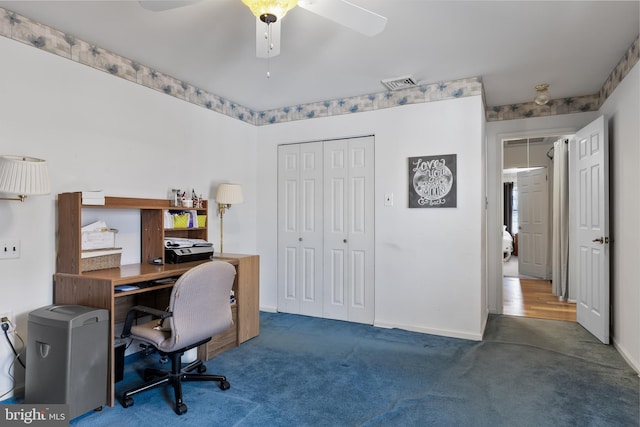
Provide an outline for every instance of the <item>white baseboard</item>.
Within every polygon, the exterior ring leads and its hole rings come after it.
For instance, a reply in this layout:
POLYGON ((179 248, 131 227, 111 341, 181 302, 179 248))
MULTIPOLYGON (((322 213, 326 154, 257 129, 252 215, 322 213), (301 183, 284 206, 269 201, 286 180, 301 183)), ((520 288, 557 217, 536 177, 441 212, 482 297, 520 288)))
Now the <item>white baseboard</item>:
POLYGON ((484 317, 483 323, 481 329, 481 340, 483 339, 486 328, 489 318, 489 311, 487 308, 487 313, 484 317))
POLYGON ((260 306, 259 310, 262 311, 272 313, 277 313, 277 307, 264 306, 260 306))
POLYGON ((632 368, 640 377, 640 363, 632 358, 623 346, 621 346, 613 337, 612 340, 614 346, 618 352, 623 358, 632 368))
POLYGON ((382 322, 374 322, 374 326, 385 328, 395 328, 409 331, 441 336, 477 341, 482 341, 482 334, 459 331, 435 329, 433 328, 418 327, 413 325, 407 325, 382 322))

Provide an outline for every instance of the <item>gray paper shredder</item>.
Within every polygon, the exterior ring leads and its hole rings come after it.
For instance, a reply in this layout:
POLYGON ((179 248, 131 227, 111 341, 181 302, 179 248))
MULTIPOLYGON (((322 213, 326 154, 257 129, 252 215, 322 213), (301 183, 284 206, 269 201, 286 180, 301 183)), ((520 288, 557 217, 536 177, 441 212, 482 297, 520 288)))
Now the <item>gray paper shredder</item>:
POLYGON ((27 359, 25 377, 25 403, 36 404, 69 404, 69 418, 74 418, 91 410, 101 408, 107 402, 107 385, 109 350, 109 316, 107 310, 75 305, 51 305, 34 310, 28 314, 27 359))

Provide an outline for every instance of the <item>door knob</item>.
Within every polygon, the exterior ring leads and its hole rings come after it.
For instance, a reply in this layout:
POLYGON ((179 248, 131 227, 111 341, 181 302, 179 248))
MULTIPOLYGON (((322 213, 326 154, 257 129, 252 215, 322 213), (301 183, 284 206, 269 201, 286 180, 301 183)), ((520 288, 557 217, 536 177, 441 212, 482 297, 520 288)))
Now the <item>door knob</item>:
POLYGON ((303 240, 300 236, 298 240, 301 241, 303 240))
POLYGON ((608 243, 609 243, 609 238, 607 237, 601 237, 599 238, 593 239, 592 242, 597 243, 603 244, 608 243))
POLYGON ((343 243, 347 243, 347 239, 343 239, 343 243))

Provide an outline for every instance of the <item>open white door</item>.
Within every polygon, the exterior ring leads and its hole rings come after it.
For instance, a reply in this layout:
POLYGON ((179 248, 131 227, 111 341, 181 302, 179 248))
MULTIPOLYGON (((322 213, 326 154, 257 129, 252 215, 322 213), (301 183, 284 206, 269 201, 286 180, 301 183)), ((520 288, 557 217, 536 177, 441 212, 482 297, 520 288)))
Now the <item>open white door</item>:
POLYGON ((517 176, 518 188, 518 264, 519 274, 548 280, 549 267, 548 262, 548 200, 547 168, 541 168, 529 171, 518 172, 517 176))
POLYGON ((609 237, 608 138, 605 118, 601 116, 578 132, 571 142, 570 149, 570 191, 571 197, 570 208, 570 264, 571 268, 570 281, 574 281, 577 297, 577 322, 605 344, 609 344, 610 337, 609 310, 609 237))

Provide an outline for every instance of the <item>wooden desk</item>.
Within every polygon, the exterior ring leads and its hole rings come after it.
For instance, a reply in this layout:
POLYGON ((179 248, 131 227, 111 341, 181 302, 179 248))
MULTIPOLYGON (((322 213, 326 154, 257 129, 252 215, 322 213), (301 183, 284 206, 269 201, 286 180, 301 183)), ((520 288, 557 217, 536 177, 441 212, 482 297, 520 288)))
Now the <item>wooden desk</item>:
MULTIPOLYGON (((74 304, 109 310, 110 317, 109 342, 109 370, 107 403, 113 407, 115 401, 114 394, 114 324, 124 322, 127 310, 137 304, 152 306, 163 309, 167 307, 172 284, 166 284, 140 287, 140 289, 124 292, 116 292, 115 287, 121 285, 145 284, 155 280, 180 276, 191 268, 205 261, 162 265, 140 264, 124 265, 118 268, 91 271, 78 274, 68 273, 55 273, 54 278, 54 304, 74 304)), ((225 254, 213 257, 234 264, 237 272, 233 287, 236 298, 235 317, 231 332, 235 341, 230 346, 224 345, 217 348, 206 345, 199 349, 199 357, 207 359, 218 352, 237 345, 259 334, 259 255, 225 254)), ((218 342, 214 336, 214 343, 218 342)))

